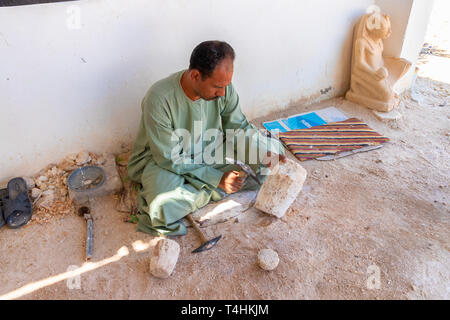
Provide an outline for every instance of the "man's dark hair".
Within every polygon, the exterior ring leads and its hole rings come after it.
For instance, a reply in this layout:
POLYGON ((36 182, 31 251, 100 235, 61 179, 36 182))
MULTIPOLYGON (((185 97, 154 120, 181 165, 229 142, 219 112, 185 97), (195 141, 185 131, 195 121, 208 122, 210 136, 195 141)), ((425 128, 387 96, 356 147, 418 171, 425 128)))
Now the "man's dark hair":
POLYGON ((235 55, 234 50, 228 43, 220 41, 205 41, 196 46, 193 51, 190 58, 190 63, 189 70, 195 69, 199 70, 200 74, 202 75, 202 79, 204 79, 211 76, 215 68, 222 60, 226 58, 230 58, 234 61, 235 55))

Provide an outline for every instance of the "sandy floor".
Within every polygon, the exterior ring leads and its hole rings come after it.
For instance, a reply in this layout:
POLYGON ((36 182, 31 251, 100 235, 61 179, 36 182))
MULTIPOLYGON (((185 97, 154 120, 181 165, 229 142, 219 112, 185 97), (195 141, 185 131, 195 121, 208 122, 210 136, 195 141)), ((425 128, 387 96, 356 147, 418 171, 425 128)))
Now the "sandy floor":
MULTIPOLYGON (((100 199, 93 205, 94 225, 94 256, 91 263, 84 263, 85 222, 78 216, 65 216, 42 225, 32 223, 19 230, 2 228, 0 232, 0 298, 9 299, 235 299, 450 299, 449 209, 448 204, 450 174, 449 139, 450 134, 448 100, 445 107, 414 103, 406 93, 399 110, 403 118, 393 123, 379 122, 369 110, 340 99, 330 100, 314 106, 298 106, 266 118, 270 119, 333 105, 350 115, 358 117, 383 134, 391 138, 391 142, 381 149, 331 161, 311 161, 303 163, 309 174, 301 194, 283 219, 278 220, 251 209, 240 215, 238 223, 233 220, 204 228, 210 236, 222 234, 223 238, 213 250, 199 254, 189 253, 200 244, 191 227, 187 236, 174 238, 181 245, 181 252, 175 271, 168 280, 156 279, 149 274, 149 257, 158 238, 135 232, 135 225, 123 222, 125 215, 114 210, 115 200, 111 197, 100 199), (277 251, 281 260, 278 268, 271 272, 260 270, 256 263, 257 250, 268 247, 277 251)), ((450 90, 449 84, 432 82, 430 90, 450 90)))

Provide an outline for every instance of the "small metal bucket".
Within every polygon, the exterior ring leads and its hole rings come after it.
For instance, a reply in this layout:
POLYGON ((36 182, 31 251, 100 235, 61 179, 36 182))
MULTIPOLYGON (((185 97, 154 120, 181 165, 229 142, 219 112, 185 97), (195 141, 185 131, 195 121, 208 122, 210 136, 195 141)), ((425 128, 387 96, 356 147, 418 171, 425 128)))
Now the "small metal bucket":
POLYGON ((104 183, 106 179, 106 174, 103 168, 96 166, 86 166, 77 169, 72 172, 68 177, 67 182, 68 187, 74 191, 79 192, 88 192, 93 191, 101 187, 104 183))

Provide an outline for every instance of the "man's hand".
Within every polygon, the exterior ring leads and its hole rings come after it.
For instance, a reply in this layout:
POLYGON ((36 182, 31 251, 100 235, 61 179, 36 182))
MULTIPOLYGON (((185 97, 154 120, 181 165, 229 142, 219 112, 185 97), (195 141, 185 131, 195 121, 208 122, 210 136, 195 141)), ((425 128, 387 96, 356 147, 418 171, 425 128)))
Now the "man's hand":
POLYGON ((267 165, 268 169, 269 168, 273 165, 272 160, 273 159, 275 159, 276 160, 278 156, 278 161, 285 163, 287 160, 286 156, 279 154, 273 153, 273 154, 269 151, 267 154, 267 158, 270 160, 267 165))
POLYGON ((240 190, 243 186, 245 178, 245 176, 240 176, 240 173, 237 171, 229 171, 224 173, 221 180, 219 184, 219 187, 224 190, 227 194, 234 193, 240 190))

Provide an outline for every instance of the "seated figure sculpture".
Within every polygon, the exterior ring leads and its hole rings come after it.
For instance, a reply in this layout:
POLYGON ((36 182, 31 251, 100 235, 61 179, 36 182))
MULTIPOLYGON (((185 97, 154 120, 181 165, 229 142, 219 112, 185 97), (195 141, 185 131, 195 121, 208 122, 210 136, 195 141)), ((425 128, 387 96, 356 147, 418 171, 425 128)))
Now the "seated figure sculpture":
POLYGON ((383 57, 383 40, 388 38, 391 34, 391 26, 389 16, 374 12, 363 16, 359 22, 355 27, 352 59, 351 78, 350 90, 346 94, 346 99, 378 111, 384 112, 388 112, 392 110, 400 103, 397 95, 393 89, 396 82, 409 70, 411 63, 404 59, 392 57, 383 57))

